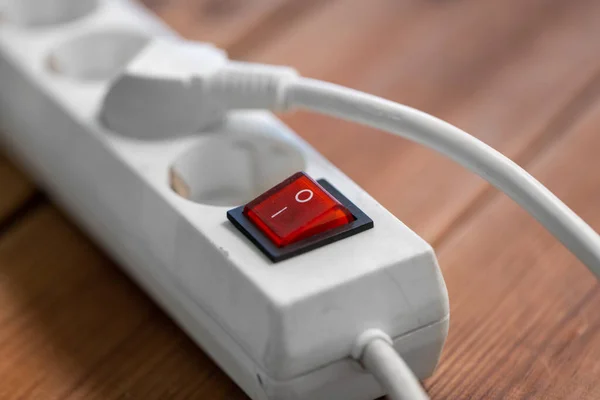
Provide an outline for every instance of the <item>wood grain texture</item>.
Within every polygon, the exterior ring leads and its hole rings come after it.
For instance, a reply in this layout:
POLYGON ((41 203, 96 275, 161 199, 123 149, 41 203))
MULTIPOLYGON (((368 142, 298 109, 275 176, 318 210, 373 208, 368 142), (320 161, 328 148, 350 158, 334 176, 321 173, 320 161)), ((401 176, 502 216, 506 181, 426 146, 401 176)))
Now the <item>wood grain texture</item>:
MULTIPOLYGON (((305 75, 330 80, 416 106, 461 126, 527 167, 595 227, 600 229, 600 168, 597 155, 600 144, 600 57, 596 40, 600 35, 600 3, 593 0, 474 0, 452 1, 395 0, 341 0, 319 1, 283 0, 142 0, 186 37, 214 42, 228 49, 235 58, 294 65, 305 75)), ((319 116, 300 113, 283 117, 297 131, 398 216, 435 245, 448 284, 452 312, 450 336, 439 370, 425 384, 434 399, 600 399, 600 318, 597 312, 600 290, 591 275, 535 222, 484 182, 432 152, 388 135, 319 116)), ((33 185, 9 163, 0 158, 0 223, 4 222, 0 238, 0 399, 246 399, 242 392, 202 352, 59 211, 38 196, 32 202, 33 185)))
POLYGON ((250 43, 261 38, 272 23, 278 25, 294 17, 294 15, 312 6, 316 1, 278 0, 139 0, 159 15, 166 22, 175 27, 180 34, 189 39, 210 42, 220 47, 227 49, 241 41, 250 43))
MULTIPOLYGON (((553 139, 554 134, 543 136, 549 126, 573 118, 562 114, 596 77, 600 64, 593 37, 600 35, 600 3, 591 1, 561 2, 512 0, 500 2, 395 2, 383 0, 368 2, 346 0, 330 4, 282 33, 262 51, 258 51, 250 58, 254 60, 295 65, 306 75, 341 83, 426 110, 467 130, 519 162, 528 157, 527 149, 553 139)), ((396 215, 429 241, 435 242, 453 222, 457 215, 477 198, 486 185, 469 172, 427 149, 370 129, 313 114, 298 113, 283 119, 396 215)))
POLYGON ((199 398, 221 399, 244 398, 240 390, 136 287, 100 252, 52 206, 42 205, 0 239, 0 350, 0 399, 144 399, 199 398))
MULTIPOLYGON (((600 300, 600 284, 567 250, 513 202, 497 193, 473 216, 461 224, 437 248, 450 294, 452 320, 448 343, 439 370, 426 384, 434 398, 508 399, 534 398, 545 399, 600 399, 600 315, 597 311, 600 300)), ((600 111, 600 100, 554 146, 531 163, 530 169, 546 185, 596 229, 600 231, 600 168, 598 162, 600 111)))

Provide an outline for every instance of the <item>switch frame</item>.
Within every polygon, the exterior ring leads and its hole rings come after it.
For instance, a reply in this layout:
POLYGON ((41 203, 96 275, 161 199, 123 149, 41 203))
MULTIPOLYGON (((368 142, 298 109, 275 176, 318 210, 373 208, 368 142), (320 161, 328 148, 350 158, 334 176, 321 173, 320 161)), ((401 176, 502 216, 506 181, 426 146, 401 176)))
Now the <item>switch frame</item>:
POLYGON ((240 232, 247 238, 268 258, 275 263, 291 258, 316 249, 365 231, 374 227, 374 221, 369 217, 325 179, 320 179, 316 182, 321 185, 323 189, 335 198, 350 211, 356 220, 349 223, 312 236, 283 247, 279 247, 274 243, 255 225, 243 214, 245 205, 240 206, 227 212, 227 217, 240 232))

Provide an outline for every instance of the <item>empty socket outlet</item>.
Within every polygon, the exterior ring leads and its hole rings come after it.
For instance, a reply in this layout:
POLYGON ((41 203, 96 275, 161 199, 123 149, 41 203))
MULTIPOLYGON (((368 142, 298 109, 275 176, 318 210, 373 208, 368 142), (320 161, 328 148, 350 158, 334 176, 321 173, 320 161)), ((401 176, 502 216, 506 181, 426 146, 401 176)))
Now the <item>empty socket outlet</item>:
POLYGON ((285 141, 253 134, 237 135, 214 136, 203 140, 179 157, 172 166, 170 172, 171 188, 180 195, 192 201, 208 205, 225 206, 234 206, 246 203, 294 173, 305 169, 305 160, 300 150, 285 141))
POLYGON ((64 42, 54 49, 48 56, 48 67, 55 73, 73 79, 87 81, 107 80, 118 74, 146 45, 150 38, 146 34, 122 28, 85 33, 64 42))

